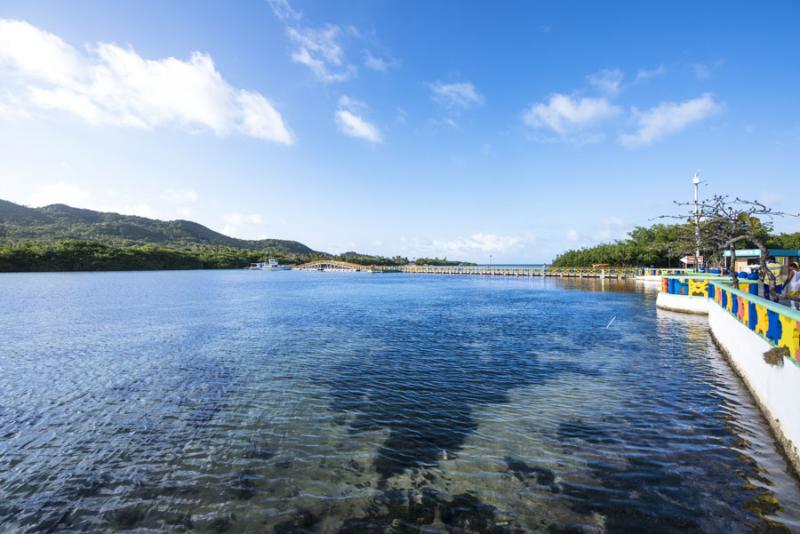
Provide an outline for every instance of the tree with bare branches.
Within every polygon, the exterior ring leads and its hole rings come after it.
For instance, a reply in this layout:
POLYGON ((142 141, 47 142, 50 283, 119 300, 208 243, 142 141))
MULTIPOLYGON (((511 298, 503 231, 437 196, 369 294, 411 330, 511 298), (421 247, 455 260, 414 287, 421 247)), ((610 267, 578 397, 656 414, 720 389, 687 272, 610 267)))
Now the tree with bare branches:
MULTIPOLYGON (((768 282, 770 296, 776 297, 776 280, 774 275, 767 267, 768 250, 766 244, 773 226, 774 217, 792 216, 797 218, 800 214, 777 211, 758 201, 745 200, 738 197, 732 199, 727 195, 716 195, 700 202, 700 227, 698 248, 708 256, 722 258, 725 251, 729 252, 731 271, 735 283, 738 275, 733 268, 736 260, 736 244, 751 244, 760 250, 759 271, 763 279, 768 282)), ((678 206, 691 209, 686 214, 662 216, 658 218, 680 219, 692 223, 695 218, 695 204, 691 202, 674 202, 678 206)))

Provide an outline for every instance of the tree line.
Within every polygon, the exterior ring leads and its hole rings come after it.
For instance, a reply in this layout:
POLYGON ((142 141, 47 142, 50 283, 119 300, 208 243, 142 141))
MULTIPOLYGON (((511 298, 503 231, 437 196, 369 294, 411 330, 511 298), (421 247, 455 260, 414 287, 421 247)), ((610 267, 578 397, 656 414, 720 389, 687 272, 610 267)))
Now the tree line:
MULTIPOLYGON (((255 250, 226 246, 205 245, 183 246, 167 246, 151 244, 140 244, 127 246, 99 241, 68 240, 40 242, 0 243, 0 272, 110 271, 133 270, 217 269, 233 269, 247 267, 250 263, 261 262, 273 257, 283 264, 298 264, 321 259, 332 259, 364 265, 399 266, 408 264, 409 260, 403 256, 388 257, 347 252, 337 255, 315 252, 303 254, 290 254, 282 247, 278 249, 268 247, 260 250, 255 250)), ((416 264, 435 265, 447 265, 464 263, 445 260, 420 258, 416 264)))
POLYGON ((149 270, 189 269, 218 269, 243 268, 254 262, 263 261, 265 257, 274 257, 282 263, 294 263, 305 261, 305 257, 288 255, 268 250, 257 251, 221 246, 170 247, 155 245, 116 246, 94 241, 62 241, 43 243, 32 242, 0 245, 0 272, 94 271, 149 270))
MULTIPOLYGON (((656 224, 649 227, 637 227, 628 234, 628 238, 598 245, 565 251, 557 256, 552 264, 557 267, 589 267, 595 264, 608 264, 614 266, 647 266, 660 267, 677 266, 681 257, 694 254, 695 244, 694 225, 690 223, 656 224)), ((762 241, 767 248, 788 249, 800 249, 800 232, 773 234, 769 231, 769 226, 761 224, 757 228, 762 241)), ((702 251, 713 261, 720 261, 722 249, 713 246, 713 235, 721 235, 713 222, 703 220, 701 242, 702 251)), ((737 248, 757 248, 756 243, 745 236, 736 243, 737 248)))
POLYGON ((417 265, 426 266, 471 266, 476 264, 468 262, 453 260, 449 260, 446 258, 441 259, 437 257, 433 258, 417 258, 414 263, 417 265))

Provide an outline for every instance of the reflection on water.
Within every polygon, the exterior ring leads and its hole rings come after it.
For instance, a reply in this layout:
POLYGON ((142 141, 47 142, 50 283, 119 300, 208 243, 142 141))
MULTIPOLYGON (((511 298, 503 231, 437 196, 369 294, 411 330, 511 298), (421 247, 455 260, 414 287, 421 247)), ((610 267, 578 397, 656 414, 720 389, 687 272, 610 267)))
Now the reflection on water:
POLYGON ((759 414, 709 340, 705 319, 657 311, 650 288, 612 280, 554 280, 283 272, 166 272, 136 273, 3 275, 0 279, 4 308, 0 325, 0 530, 82 530, 103 529, 308 532, 500 532, 600 530, 749 530, 773 527, 800 528, 800 493, 759 414))

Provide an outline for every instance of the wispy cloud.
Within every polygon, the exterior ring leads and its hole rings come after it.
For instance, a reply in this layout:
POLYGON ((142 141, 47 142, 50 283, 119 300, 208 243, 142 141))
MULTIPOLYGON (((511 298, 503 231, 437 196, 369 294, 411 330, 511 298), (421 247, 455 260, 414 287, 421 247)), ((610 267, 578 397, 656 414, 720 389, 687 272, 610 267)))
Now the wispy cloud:
POLYGON ((458 255, 472 257, 485 254, 497 254, 507 252, 517 248, 526 241, 523 237, 478 232, 467 237, 463 237, 450 240, 433 240, 417 244, 417 248, 425 253, 437 255, 458 255))
POLYGON ((596 242, 604 242, 613 239, 621 239, 627 234, 626 223, 620 217, 614 216, 607 216, 596 222, 593 228, 592 240, 596 242))
POLYGON ((381 57, 374 54, 368 50, 365 50, 363 55, 364 57, 364 65, 369 69, 380 72, 385 72, 392 68, 396 67, 399 63, 397 59, 381 57))
POLYGON ((642 111, 632 107, 632 113, 638 125, 637 131, 631 134, 621 135, 620 142, 629 149, 651 144, 665 137, 679 132, 693 124, 719 113, 724 109, 724 105, 716 100, 708 93, 700 97, 682 102, 664 102, 648 110, 642 111))
POLYGON ((22 21, 0 19, 0 72, 5 71, 18 100, 31 110, 57 110, 70 113, 93 125, 114 125, 149 129, 166 126, 184 127, 192 131, 205 127, 220 136, 236 133, 284 144, 293 144, 294 138, 280 114, 268 99, 259 93, 232 87, 216 69, 210 55, 194 51, 187 61, 171 57, 153 60, 143 58, 134 50, 107 43, 98 43, 86 53, 80 52, 55 35, 22 21))
POLYGON ((345 60, 344 50, 340 42, 342 35, 342 30, 338 25, 328 24, 318 28, 304 27, 299 25, 303 17, 302 12, 293 9, 287 0, 267 0, 274 14, 286 26, 286 33, 292 43, 293 47, 290 56, 293 61, 308 67, 319 80, 328 83, 345 81, 356 74, 357 68, 345 60))
POLYGON ((353 77, 358 70, 355 66, 345 61, 343 49, 339 41, 341 36, 340 26, 328 24, 321 28, 307 28, 287 27, 287 34, 295 47, 291 54, 292 60, 306 66, 323 82, 341 82, 353 77))
POLYGON ((385 72, 388 68, 388 63, 383 59, 373 55, 370 51, 364 51, 364 64, 369 68, 376 71, 385 72))
MULTIPOLYGON (((287 35, 292 45, 290 56, 293 61, 309 68, 317 79, 325 83, 343 82, 356 76, 358 72, 357 66, 347 59, 345 44, 354 41, 363 41, 380 48, 373 35, 363 33, 353 25, 324 24, 316 27, 302 24, 304 18, 303 13, 292 8, 287 0, 267 0, 274 14, 285 26, 287 35)), ((398 60, 364 49, 363 54, 363 62, 365 67, 372 70, 384 72, 399 64, 398 60)))
POLYGON ((589 85, 606 95, 610 97, 614 97, 626 90, 649 79, 664 75, 667 71, 666 67, 662 65, 652 69, 639 69, 633 79, 626 81, 624 72, 616 68, 603 69, 586 77, 589 85))
POLYGON ((698 80, 703 81, 709 80, 717 70, 724 66, 726 60, 722 59, 718 59, 714 61, 703 63, 696 63, 691 65, 691 68, 694 75, 698 80))
POLYGON ((635 84, 646 80, 664 75, 667 73, 667 69, 663 65, 659 65, 659 66, 653 69, 640 69, 638 70, 633 82, 635 84))
POLYGON ((524 112, 523 117, 524 123, 533 128, 546 128, 564 137, 569 136, 586 128, 619 115, 622 110, 605 98, 577 97, 557 93, 550 96, 547 101, 533 104, 524 112))
POLYGON ((267 2, 278 19, 285 23, 300 20, 303 16, 302 12, 293 9, 287 0, 267 0, 267 2))
POLYGON ((249 214, 237 212, 234 212, 223 215, 224 226, 220 232, 226 235, 246 239, 262 239, 266 238, 266 224, 262 215, 258 214, 249 214))
POLYGON ((343 95, 339 100, 339 107, 335 113, 335 117, 337 125, 340 131, 346 135, 364 140, 373 143, 383 143, 383 138, 381 132, 377 127, 369 122, 362 116, 367 110, 366 104, 362 102, 343 95))
POLYGON ((71 183, 61 181, 57 182, 44 184, 35 188, 33 192, 28 199, 27 204, 37 207, 55 204, 66 204, 73 207, 85 207, 92 195, 90 191, 71 183))
POLYGON ((430 85, 433 100, 451 110, 465 110, 483 104, 485 98, 476 89, 472 83, 468 82, 445 83, 441 82, 435 82, 430 85))
POLYGON ((132 202, 128 201, 120 202, 119 197, 110 191, 99 191, 87 189, 76 184, 63 181, 43 184, 35 188, 24 202, 26 205, 37 206, 44 206, 54 204, 65 204, 72 207, 153 218, 157 216, 156 212, 151 205, 145 202, 132 202))
POLYGON ((703 64, 693 64, 693 71, 697 79, 702 80, 706 80, 710 78, 711 74, 711 69, 709 65, 703 64))
POLYGON ((596 73, 587 76, 588 83, 603 93, 613 96, 619 93, 624 77, 623 73, 618 69, 604 69, 596 73))

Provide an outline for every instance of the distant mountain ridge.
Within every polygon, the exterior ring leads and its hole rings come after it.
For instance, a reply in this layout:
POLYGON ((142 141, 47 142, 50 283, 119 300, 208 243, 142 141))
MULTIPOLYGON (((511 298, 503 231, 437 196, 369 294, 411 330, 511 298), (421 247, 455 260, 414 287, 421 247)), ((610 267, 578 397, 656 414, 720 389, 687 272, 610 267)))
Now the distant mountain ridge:
POLYGON ((198 223, 185 220, 164 221, 150 218, 75 208, 60 203, 37 208, 31 208, 0 199, 0 244, 62 241, 69 240, 96 241, 117 245, 149 244, 176 247, 199 246, 225 246, 248 250, 267 250, 294 256, 303 256, 320 253, 297 241, 273 239, 249 240, 234 238, 212 230, 198 223))

